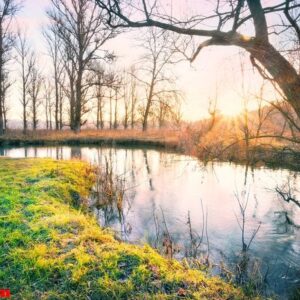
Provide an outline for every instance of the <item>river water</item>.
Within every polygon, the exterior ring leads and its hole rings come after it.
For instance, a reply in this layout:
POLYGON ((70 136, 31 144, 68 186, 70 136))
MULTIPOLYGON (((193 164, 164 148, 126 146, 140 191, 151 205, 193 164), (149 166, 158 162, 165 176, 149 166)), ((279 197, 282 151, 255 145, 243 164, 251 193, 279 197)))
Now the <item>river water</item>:
POLYGON ((283 169, 272 170, 267 168, 247 169, 245 166, 216 162, 205 165, 197 159, 188 156, 150 149, 102 147, 65 147, 46 147, 4 148, 0 149, 0 155, 11 157, 49 157, 57 159, 79 158, 99 166, 118 181, 124 192, 122 203, 108 203, 93 199, 93 211, 101 226, 113 228, 119 237, 129 242, 141 244, 147 243, 170 255, 180 258, 187 257, 195 257, 210 265, 212 272, 225 276, 235 273, 235 280, 242 282, 250 278, 258 288, 263 287, 265 293, 278 295, 282 299, 287 299, 294 289, 300 286, 300 207, 291 202, 285 202, 275 189, 300 199, 300 173, 283 169))

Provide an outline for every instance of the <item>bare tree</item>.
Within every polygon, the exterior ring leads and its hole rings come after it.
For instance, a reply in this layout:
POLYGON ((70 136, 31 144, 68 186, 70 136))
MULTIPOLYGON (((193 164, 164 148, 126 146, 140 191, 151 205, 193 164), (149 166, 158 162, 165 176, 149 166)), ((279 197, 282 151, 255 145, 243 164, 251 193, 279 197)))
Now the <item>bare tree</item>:
POLYGON ((68 51, 67 58, 72 66, 72 80, 75 87, 72 92, 71 105, 70 109, 73 120, 71 120, 71 130, 79 131, 83 123, 82 116, 86 108, 83 103, 85 95, 87 97, 86 74, 93 62, 101 57, 105 58, 105 53, 101 56, 99 51, 105 42, 113 36, 113 31, 105 26, 104 21, 104 15, 101 10, 93 0, 74 0, 70 1, 62 0, 51 0, 52 7, 47 13, 50 19, 55 25, 60 41, 64 45, 63 49, 68 51))
POLYGON ((143 122, 142 120, 143 131, 147 130, 149 116, 155 102, 159 103, 163 95, 175 93, 175 89, 171 89, 170 86, 174 81, 172 77, 167 73, 168 69, 173 64, 172 59, 175 52, 170 50, 168 47, 169 39, 170 38, 168 34, 154 29, 150 29, 145 39, 141 45, 145 50, 145 54, 141 60, 140 72, 142 74, 135 78, 144 85, 146 92, 146 102, 143 111, 143 122))
POLYGON ((104 90, 106 82, 105 81, 105 76, 106 76, 104 68, 99 64, 93 69, 96 79, 95 95, 96 101, 96 125, 97 129, 104 129, 104 96, 105 92, 104 90))
MULTIPOLYGON (((58 97, 58 107, 59 113, 58 117, 59 121, 59 129, 62 130, 64 125, 63 119, 64 103, 65 94, 64 91, 64 86, 66 82, 66 78, 65 73, 61 73, 63 74, 59 77, 58 97)), ((56 108, 56 104, 55 102, 55 106, 56 108)))
POLYGON ((44 80, 43 84, 44 100, 44 106, 46 125, 46 129, 48 130, 52 130, 52 113, 54 104, 53 101, 53 87, 51 81, 52 80, 47 79, 49 80, 44 80))
POLYGON ((43 80, 41 73, 38 69, 36 60, 34 60, 33 67, 30 73, 29 79, 28 96, 30 100, 30 109, 32 120, 32 126, 33 130, 37 130, 39 108, 41 106, 42 102, 40 96, 43 80))
POLYGON ((244 252, 248 251, 252 243, 260 228, 261 224, 260 222, 259 224, 255 230, 254 229, 247 243, 246 238, 246 222, 247 220, 246 215, 250 194, 245 190, 243 190, 240 195, 237 193, 235 193, 235 197, 238 203, 240 215, 240 218, 236 213, 236 219, 238 224, 241 231, 242 247, 242 251, 244 252))
POLYGON ((109 129, 112 129, 113 127, 113 121, 112 117, 113 113, 112 101, 113 97, 113 93, 112 93, 113 91, 111 87, 110 86, 109 93, 109 129))
POLYGON ((2 91, 3 95, 2 102, 2 107, 4 124, 4 128, 7 129, 8 127, 8 112, 10 108, 8 104, 8 96, 7 98, 8 91, 12 84, 12 83, 9 79, 8 72, 6 72, 3 79, 4 79, 2 83, 2 91))
POLYGON ((23 114, 22 112, 23 120, 23 132, 26 133, 28 126, 28 109, 29 103, 28 92, 30 80, 30 75, 34 66, 35 57, 30 47, 25 33, 19 30, 17 34, 17 41, 16 48, 18 56, 18 61, 20 65, 21 71, 20 69, 21 83, 21 97, 20 101, 22 106, 23 114))
MULTIPOLYGON (((241 118, 239 119, 240 127, 243 136, 243 140, 245 144, 245 156, 247 164, 251 164, 255 163, 255 159, 257 148, 261 136, 265 135, 266 131, 266 124, 272 115, 275 109, 271 106, 266 106, 263 97, 265 82, 261 86, 259 93, 254 99, 256 103, 257 108, 254 112, 249 110, 249 100, 252 96, 245 94, 243 96, 243 110, 241 114, 241 118)), ((272 128, 272 132, 276 130, 276 128, 272 128)))
POLYGON ((116 129, 118 128, 119 124, 119 119, 118 121, 119 113, 119 109, 118 105, 119 101, 121 98, 120 92, 122 83, 121 80, 121 78, 118 78, 116 75, 115 81, 113 85, 114 96, 115 100, 114 111, 114 121, 113 128, 116 129))
POLYGON ((182 105, 182 101, 177 101, 173 107, 172 108, 172 121, 173 125, 174 125, 178 128, 180 128, 182 124, 183 118, 182 105))
POLYGON ((136 122, 136 113, 138 101, 137 90, 136 70, 134 67, 135 66, 131 66, 130 71, 130 97, 131 101, 130 108, 130 117, 131 129, 133 129, 136 122))
POLYGON ((5 112, 4 108, 5 96, 6 91, 4 82, 6 81, 8 63, 12 57, 11 58, 11 53, 13 49, 15 42, 15 36, 12 31, 12 20, 18 11, 19 9, 19 3, 14 0, 1 0, 0 3, 0 135, 3 135, 5 131, 5 112))
POLYGON ((207 129, 205 130, 208 132, 214 129, 218 122, 220 121, 221 117, 220 112, 218 108, 219 96, 219 87, 217 82, 215 89, 215 92, 213 98, 210 98, 209 101, 209 105, 208 112, 210 117, 210 121, 207 129))
MULTIPOLYGON (((216 45, 221 46, 239 46, 250 54, 251 62, 263 77, 270 80, 279 86, 284 95, 284 99, 292 106, 296 114, 300 119, 300 76, 296 66, 293 61, 289 61, 282 50, 293 51, 295 46, 298 50, 300 41, 299 10, 300 4, 298 0, 290 0, 273 3, 269 5, 263 5, 261 0, 216 1, 201 7, 212 12, 203 11, 196 15, 183 19, 179 19, 171 15, 161 14, 160 11, 165 11, 162 3, 156 0, 151 1, 139 0, 134 1, 124 0, 95 0, 101 8, 107 10, 107 23, 114 28, 122 28, 131 27, 135 28, 146 27, 156 27, 175 32, 182 36, 209 38, 201 41, 191 54, 186 56, 190 61, 194 61, 203 48, 216 45), (287 32, 291 32, 295 38, 295 43, 286 43, 287 49, 281 49, 270 42, 270 35, 274 33, 279 37, 287 37, 287 32), (240 33, 246 24, 248 28, 254 26, 255 36, 240 33), (280 21, 270 25, 267 20, 267 15, 274 15, 274 19, 280 21), (278 13, 280 17, 276 18, 278 13)), ((277 44, 282 47, 282 43, 277 44)))
POLYGON ((52 24, 43 32, 48 45, 48 51, 52 61, 53 69, 53 75, 55 91, 55 107, 54 111, 55 121, 55 130, 62 130, 62 88, 60 83, 63 73, 63 61, 60 55, 60 40, 57 28, 58 27, 52 24))
POLYGON ((130 112, 130 105, 131 101, 129 92, 130 86, 129 77, 128 79, 128 74, 124 69, 122 80, 122 95, 124 107, 124 111, 123 122, 124 129, 127 129, 129 124, 130 112))
POLYGON ((65 94, 69 101, 69 125, 72 130, 74 130, 75 126, 75 101, 76 103, 75 95, 76 95, 75 91, 76 71, 74 63, 71 58, 72 54, 70 50, 67 45, 63 45, 62 54, 65 53, 65 58, 63 61, 64 65, 64 69, 66 76, 64 83, 68 80, 68 84, 63 84, 63 85, 60 83, 63 90, 65 94))
MULTIPOLYGON (((117 112, 116 107, 115 107, 115 111, 113 112, 113 99, 115 95, 115 102, 119 101, 118 100, 117 96, 118 97, 116 89, 118 86, 118 77, 115 71, 114 70, 110 70, 107 75, 107 82, 106 84, 108 89, 106 91, 109 102, 109 129, 112 129, 114 125, 115 122, 113 121, 113 117, 114 112, 115 112, 115 115, 117 112)), ((115 103, 115 106, 117 105, 117 103, 115 103)), ((116 117, 115 120, 116 122, 116 117)))
POLYGON ((129 123, 129 118, 130 114, 129 116, 130 110, 129 112, 130 106, 129 106, 130 104, 129 99, 127 94, 126 89, 127 88, 123 87, 124 92, 123 93, 124 110, 124 112, 123 125, 125 130, 128 129, 129 123))
POLYGON ((180 105, 182 97, 181 97, 180 93, 174 90, 171 92, 167 91, 166 93, 161 93, 158 97, 155 109, 156 116, 158 123, 158 127, 161 128, 165 127, 165 126, 173 124, 177 126, 180 124, 181 118, 181 107, 180 105))

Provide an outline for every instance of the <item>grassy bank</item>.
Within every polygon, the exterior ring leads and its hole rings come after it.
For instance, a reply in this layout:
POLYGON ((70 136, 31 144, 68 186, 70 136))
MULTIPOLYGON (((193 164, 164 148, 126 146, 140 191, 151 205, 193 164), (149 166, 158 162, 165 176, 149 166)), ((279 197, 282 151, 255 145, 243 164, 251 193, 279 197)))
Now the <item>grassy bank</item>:
POLYGON ((111 234, 100 229, 95 220, 80 209, 79 202, 86 199, 94 180, 94 172, 81 161, 54 161, 46 159, 14 159, 0 158, 0 165, 0 288, 10 288, 14 299, 175 299, 183 297, 190 299, 244 299, 241 291, 217 278, 209 278, 199 271, 189 269, 178 262, 165 259, 148 246, 140 247, 116 241, 111 234))
POLYGON ((47 130, 29 131, 24 135, 21 130, 13 130, 7 132, 5 135, 0 137, 0 145, 5 146, 41 145, 53 145, 57 144, 61 145, 86 144, 104 144, 109 145, 114 144, 122 146, 151 146, 174 149, 180 146, 181 135, 180 131, 168 130, 150 130, 146 132, 142 132, 141 130, 83 130, 77 134, 70 130, 56 131, 45 131, 47 130))

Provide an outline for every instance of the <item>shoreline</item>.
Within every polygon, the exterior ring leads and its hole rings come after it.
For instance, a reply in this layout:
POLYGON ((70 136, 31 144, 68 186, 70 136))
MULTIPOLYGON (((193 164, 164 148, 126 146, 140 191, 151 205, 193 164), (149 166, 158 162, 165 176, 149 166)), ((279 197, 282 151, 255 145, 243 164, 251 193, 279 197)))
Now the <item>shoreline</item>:
MULTIPOLYGON (((83 130, 77 134, 69 130, 57 131, 51 131, 39 130, 35 132, 31 131, 24 135, 21 131, 11 131, 0 138, 0 147, 9 148, 13 147, 46 146, 106 146, 136 148, 134 147, 142 148, 146 147, 148 148, 162 150, 190 156, 197 158, 206 163, 211 161, 228 162, 243 165, 247 165, 247 160, 237 151, 230 154, 218 157, 206 157, 198 153, 196 149, 192 148, 186 138, 180 130, 150 130, 146 133, 139 130, 83 130)), ((249 151, 254 153, 252 163, 248 164, 252 168, 264 166, 274 169, 283 168, 295 171, 300 171, 300 151, 292 151, 286 147, 270 147, 260 145, 254 148, 249 151)))
POLYGON ((177 135, 171 137, 172 140, 168 139, 164 134, 159 134, 156 130, 149 135, 140 131, 134 130, 125 131, 121 130, 106 130, 102 131, 92 130, 83 130, 77 134, 69 130, 67 131, 43 131, 29 132, 28 134, 24 134, 19 131, 13 131, 4 136, 0 137, 0 146, 35 146, 68 145, 113 145, 113 144, 121 146, 150 146, 160 148, 170 149, 179 151, 179 136, 177 135))

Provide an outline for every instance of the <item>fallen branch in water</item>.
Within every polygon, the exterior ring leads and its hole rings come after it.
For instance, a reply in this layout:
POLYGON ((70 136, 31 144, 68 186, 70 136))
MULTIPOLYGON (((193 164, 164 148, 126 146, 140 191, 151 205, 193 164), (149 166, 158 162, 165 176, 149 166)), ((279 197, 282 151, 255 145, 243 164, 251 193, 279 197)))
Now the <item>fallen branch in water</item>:
POLYGON ((286 192, 281 189, 278 187, 276 187, 275 191, 279 194, 284 201, 290 203, 288 202, 293 202, 295 204, 299 207, 300 207, 300 201, 299 201, 291 194, 291 190, 290 189, 286 192))

